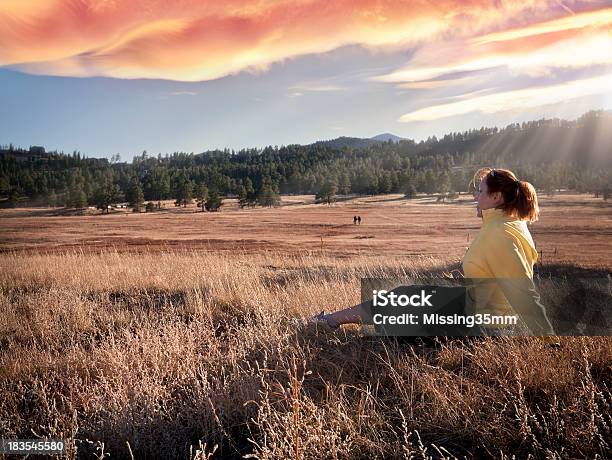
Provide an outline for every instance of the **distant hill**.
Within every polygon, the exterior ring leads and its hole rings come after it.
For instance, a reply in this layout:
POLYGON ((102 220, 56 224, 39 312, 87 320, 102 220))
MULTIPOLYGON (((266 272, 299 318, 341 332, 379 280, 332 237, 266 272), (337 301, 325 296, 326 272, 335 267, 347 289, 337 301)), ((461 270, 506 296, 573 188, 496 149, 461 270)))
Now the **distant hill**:
POLYGON ((379 135, 378 135, 371 138, 371 140, 379 141, 384 142, 389 142, 389 141, 397 143, 405 139, 390 133, 384 133, 379 135))
POLYGON ((356 149, 362 149, 367 148, 373 145, 381 143, 382 141, 365 138, 347 137, 343 136, 334 139, 322 141, 318 141, 309 145, 316 146, 322 146, 330 148, 336 150, 342 150, 343 148, 356 149))
POLYGON ((361 149, 385 142, 392 142, 397 143, 405 139, 390 133, 385 133, 369 138, 346 137, 344 136, 329 140, 323 141, 318 141, 309 145, 325 146, 334 149, 341 149, 345 148, 356 149, 361 149))

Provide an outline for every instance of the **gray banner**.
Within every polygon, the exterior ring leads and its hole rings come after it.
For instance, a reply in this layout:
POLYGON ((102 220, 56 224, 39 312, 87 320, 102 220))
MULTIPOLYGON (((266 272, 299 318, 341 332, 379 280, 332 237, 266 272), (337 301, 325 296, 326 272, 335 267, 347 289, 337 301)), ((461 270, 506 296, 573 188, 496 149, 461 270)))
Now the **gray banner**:
POLYGON ((549 278, 541 279, 421 279, 381 279, 365 278, 361 280, 361 309, 366 332, 377 335, 396 336, 500 336, 504 335, 525 336, 612 336, 612 283, 610 278, 549 278))

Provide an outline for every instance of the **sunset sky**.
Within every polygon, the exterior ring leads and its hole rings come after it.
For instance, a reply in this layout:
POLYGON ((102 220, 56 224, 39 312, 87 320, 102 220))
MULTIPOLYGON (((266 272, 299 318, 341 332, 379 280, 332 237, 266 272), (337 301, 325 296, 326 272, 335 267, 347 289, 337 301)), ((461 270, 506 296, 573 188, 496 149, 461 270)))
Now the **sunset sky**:
POLYGON ((544 117, 574 118, 591 109, 612 109, 612 1, 398 0, 260 0, 256 1, 136 0, 0 0, 0 145, 39 146, 71 152, 76 149, 89 156, 109 156, 119 152, 125 161, 146 149, 151 154, 183 151, 196 153, 209 149, 305 143, 342 136, 369 137, 385 132, 415 139, 483 126, 497 126, 544 117))

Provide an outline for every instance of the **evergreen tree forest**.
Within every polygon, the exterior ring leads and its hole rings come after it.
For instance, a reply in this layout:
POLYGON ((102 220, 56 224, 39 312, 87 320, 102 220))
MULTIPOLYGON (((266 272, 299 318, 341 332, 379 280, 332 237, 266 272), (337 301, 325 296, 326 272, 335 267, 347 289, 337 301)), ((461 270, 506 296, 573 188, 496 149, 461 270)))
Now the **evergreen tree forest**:
MULTIPOLYGON (((80 153, 47 152, 44 147, 16 148, 11 145, 0 147, 0 201, 8 206, 27 205, 79 207, 95 206, 103 210, 118 202, 129 202, 132 207, 143 208, 145 201, 158 203, 162 200, 174 199, 177 205, 184 206, 194 201, 204 209, 206 200, 211 200, 209 210, 219 210, 222 197, 237 197, 241 206, 273 206, 279 203, 279 194, 315 194, 322 203, 331 203, 334 195, 400 193, 412 198, 418 194, 453 194, 468 192, 474 172, 481 167, 511 168, 523 180, 529 180, 544 194, 566 189, 592 193, 607 200, 612 192, 612 112, 593 111, 575 120, 545 119, 500 128, 483 128, 447 134, 439 139, 434 136, 418 143, 411 140, 395 142, 358 142, 348 137, 306 145, 270 146, 262 149, 216 150, 198 154, 179 152, 154 156, 142 151, 129 162, 121 162, 118 154, 107 158, 88 158, 80 153)), ((154 209, 149 202, 145 209, 154 209)))

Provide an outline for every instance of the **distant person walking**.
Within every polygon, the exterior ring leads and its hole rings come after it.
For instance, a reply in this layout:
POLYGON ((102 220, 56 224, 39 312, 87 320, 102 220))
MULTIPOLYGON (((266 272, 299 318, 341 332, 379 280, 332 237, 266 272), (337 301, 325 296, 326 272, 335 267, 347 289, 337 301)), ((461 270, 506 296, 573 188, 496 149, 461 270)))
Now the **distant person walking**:
MULTIPOLYGON (((482 227, 463 258, 464 277, 474 280, 486 278, 495 279, 496 283, 476 286, 470 294, 474 313, 487 314, 493 316, 518 314, 535 336, 546 336, 544 341, 558 346, 558 339, 555 335, 533 281, 533 267, 538 258, 534 242, 526 224, 537 220, 540 213, 535 188, 528 182, 518 180, 514 173, 505 169, 482 168, 475 174, 473 182, 475 186, 474 199, 476 203, 477 216, 482 218, 482 227)), ((367 313, 364 309, 366 303, 328 314, 323 312, 315 317, 315 321, 323 321, 333 328, 346 323, 361 323, 367 313)), ((493 326, 486 328, 480 327, 479 331, 483 335, 506 335, 513 333, 503 325, 493 326)))
POLYGON ((357 221, 360 226, 361 223, 361 219, 362 221, 361 216, 358 216, 357 219, 357 221))
POLYGON ((355 226, 357 224, 357 220, 358 220, 357 216, 354 216, 353 221, 355 226))

